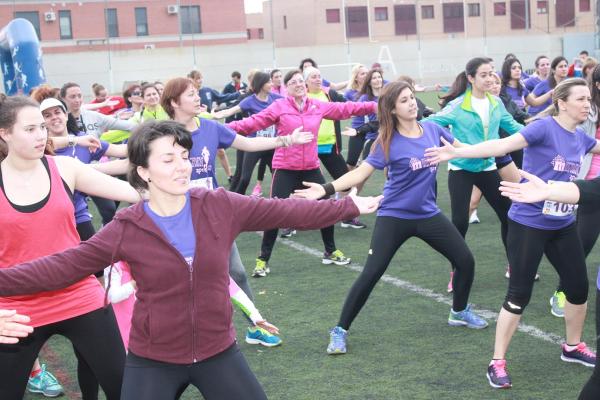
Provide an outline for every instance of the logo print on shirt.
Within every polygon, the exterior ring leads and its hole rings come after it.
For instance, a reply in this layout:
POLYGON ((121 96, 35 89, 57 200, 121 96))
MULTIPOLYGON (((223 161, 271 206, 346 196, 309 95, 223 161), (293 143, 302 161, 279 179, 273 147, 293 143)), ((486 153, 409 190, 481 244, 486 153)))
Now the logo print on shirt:
POLYGON ((571 180, 579 174, 580 168, 583 158, 584 157, 580 157, 580 162, 569 162, 561 155, 556 155, 551 162, 554 171, 570 173, 572 175, 571 180))
POLYGON ((413 157, 412 157, 409 162, 409 167, 410 167, 412 171, 417 171, 417 170, 429 167, 430 168, 430 172, 435 172, 437 168, 437 165, 432 164, 425 158, 420 159, 413 157))
POLYGON ((206 174, 212 171, 212 166, 210 163, 210 152, 205 145, 201 152, 200 157, 190 157, 191 164, 197 174, 206 174))

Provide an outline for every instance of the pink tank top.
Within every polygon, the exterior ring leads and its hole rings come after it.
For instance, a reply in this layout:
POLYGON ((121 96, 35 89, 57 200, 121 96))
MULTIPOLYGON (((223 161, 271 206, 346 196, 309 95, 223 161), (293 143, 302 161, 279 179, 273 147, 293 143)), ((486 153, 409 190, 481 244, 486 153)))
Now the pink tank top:
MULTIPOLYGON (((590 168, 585 178, 587 180, 593 179, 597 177, 599 175, 600 171, 600 155, 598 154, 593 154, 592 156, 590 168)), ((600 128, 598 128, 596 132, 595 138, 600 140, 600 128)))
MULTIPOLYGON (((47 202, 39 209, 33 212, 21 212, 16 210, 7 199, 4 191, 0 189, 0 268, 9 268, 14 265, 55 253, 77 246, 80 241, 75 224, 73 204, 63 185, 62 179, 52 157, 46 156, 50 173, 50 193, 47 202)), ((18 313, 30 316, 32 326, 36 327, 64 320, 91 312, 103 306, 104 291, 97 279, 92 275, 70 286, 63 289, 22 296, 0 297, 0 309, 15 309, 18 313)))

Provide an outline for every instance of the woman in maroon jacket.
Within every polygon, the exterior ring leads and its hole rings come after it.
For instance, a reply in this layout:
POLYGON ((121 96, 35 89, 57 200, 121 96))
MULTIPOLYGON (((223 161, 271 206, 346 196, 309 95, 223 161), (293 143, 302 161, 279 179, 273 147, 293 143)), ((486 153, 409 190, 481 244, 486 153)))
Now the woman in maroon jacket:
POLYGON ((137 285, 137 301, 134 310, 121 399, 176 399, 189 383, 195 385, 206 399, 266 399, 265 395, 236 344, 228 288, 229 254, 233 240, 240 232, 263 230, 283 226, 294 226, 301 229, 314 229, 376 210, 380 198, 360 198, 353 195, 341 201, 269 200, 246 197, 223 190, 189 189, 191 166, 188 157, 192 144, 191 136, 184 126, 172 121, 151 121, 140 126, 127 143, 130 163, 129 181, 137 190, 148 190, 149 200, 123 210, 106 226, 92 238, 75 248, 0 271, 0 297, 65 287, 107 264, 120 260, 128 262, 137 285), (307 222, 306 215, 313 217, 307 222))

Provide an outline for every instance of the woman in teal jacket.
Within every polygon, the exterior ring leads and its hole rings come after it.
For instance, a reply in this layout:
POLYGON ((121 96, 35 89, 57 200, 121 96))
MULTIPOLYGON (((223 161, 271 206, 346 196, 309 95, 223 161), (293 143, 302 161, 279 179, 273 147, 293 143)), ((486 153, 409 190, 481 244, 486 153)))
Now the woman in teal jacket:
MULTIPOLYGON (((499 127, 511 134, 518 132, 523 126, 515 121, 507 111, 499 98, 488 93, 493 83, 495 73, 490 59, 478 57, 470 60, 463 71, 456 78, 449 92, 441 98, 442 110, 427 119, 450 128, 454 137, 462 143, 475 144, 488 140, 499 138, 499 127)), ((497 171, 496 160, 492 157, 476 159, 455 159, 449 162, 448 184, 451 204, 452 221, 462 235, 467 236, 469 214, 469 203, 473 186, 477 186, 497 215, 501 223, 502 242, 506 245, 507 215, 511 202, 497 191, 501 180, 497 171)), ((510 168, 516 168, 509 156, 506 161, 510 163, 510 168)))

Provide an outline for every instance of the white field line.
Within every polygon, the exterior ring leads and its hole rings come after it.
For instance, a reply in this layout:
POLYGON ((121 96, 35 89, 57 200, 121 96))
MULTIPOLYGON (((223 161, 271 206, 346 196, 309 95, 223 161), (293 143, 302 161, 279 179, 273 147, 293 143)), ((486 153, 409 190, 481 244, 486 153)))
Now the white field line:
MULTIPOLYGON (((429 289, 418 286, 407 281, 403 280, 384 274, 381 280, 394 286, 412 292, 416 294, 433 300, 439 303, 451 306, 453 301, 448 296, 437 293, 429 289)), ((545 332, 534 326, 520 323, 518 329, 521 332, 550 343, 559 345, 564 342, 564 338, 559 335, 552 333, 545 332)), ((281 243, 306 254, 321 258, 323 254, 322 251, 309 247, 288 239, 278 239, 281 243)), ((472 309, 486 319, 496 321, 498 316, 497 312, 475 307, 472 309)), ((363 266, 356 263, 351 263, 343 267, 358 272, 363 271, 363 266)))

